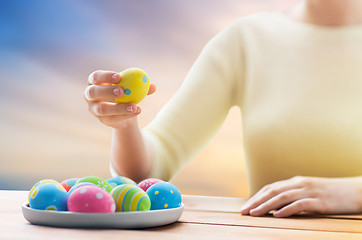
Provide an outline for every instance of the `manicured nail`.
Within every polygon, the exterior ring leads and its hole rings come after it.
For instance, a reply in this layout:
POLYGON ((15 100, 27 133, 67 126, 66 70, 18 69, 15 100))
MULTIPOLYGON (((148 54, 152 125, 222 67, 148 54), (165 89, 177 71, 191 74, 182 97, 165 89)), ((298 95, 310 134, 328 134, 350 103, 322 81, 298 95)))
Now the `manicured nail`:
POLYGON ((114 90, 113 88, 113 94, 118 97, 119 96, 121 95, 121 92, 119 88, 115 88, 114 90))
POLYGON ((112 80, 114 83, 118 83, 120 81, 121 77, 118 73, 116 73, 112 75, 112 80))
POLYGON ((129 112, 133 112, 134 110, 132 105, 128 105, 130 106, 127 106, 126 110, 129 112))

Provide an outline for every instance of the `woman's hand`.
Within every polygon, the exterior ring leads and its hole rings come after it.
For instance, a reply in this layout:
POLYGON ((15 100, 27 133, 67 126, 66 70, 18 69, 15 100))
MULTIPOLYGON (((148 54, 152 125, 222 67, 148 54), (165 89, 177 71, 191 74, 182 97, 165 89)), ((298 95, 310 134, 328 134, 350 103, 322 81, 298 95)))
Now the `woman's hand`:
POLYGON ((322 214, 341 214, 362 213, 362 177, 340 178, 331 178, 301 177, 297 176, 290 179, 273 183, 264 187, 247 201, 241 209, 241 213, 245 215, 260 216, 267 214, 271 211, 276 210, 273 214, 276 217, 287 217, 302 212, 310 212, 322 214))
MULTIPOLYGON (((116 128, 121 127, 124 120, 130 119, 135 117, 140 114, 141 110, 138 106, 133 103, 127 103, 121 104, 116 102, 115 99, 121 97, 123 94, 123 90, 120 86, 112 85, 117 83, 121 81, 121 75, 118 73, 110 71, 96 71, 89 75, 88 82, 89 85, 86 89, 84 95, 89 107, 89 112, 93 114, 97 118, 104 124, 111 127, 116 128)), ((156 90, 155 84, 151 84, 148 94, 153 94, 156 90)))

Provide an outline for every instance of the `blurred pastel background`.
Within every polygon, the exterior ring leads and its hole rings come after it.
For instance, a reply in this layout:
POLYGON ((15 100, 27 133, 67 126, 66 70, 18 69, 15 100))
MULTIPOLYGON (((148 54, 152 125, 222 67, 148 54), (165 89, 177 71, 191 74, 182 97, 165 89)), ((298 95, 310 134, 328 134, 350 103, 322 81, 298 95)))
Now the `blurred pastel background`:
MULTIPOLYGON (((143 110, 140 120, 143 126, 149 123, 161 108, 178 89, 189 69, 203 47, 211 37, 238 18, 260 11, 281 11, 295 4, 297 0, 110 0, 65 0, 61 1, 51 0, 1 0, 0 6, 0 189, 28 189, 38 180, 50 178, 60 181, 68 178, 94 175, 105 178, 110 178, 109 168, 111 129, 103 125, 88 112, 83 96, 89 74, 98 69, 119 71, 136 66, 145 69, 158 88, 157 93, 146 98, 140 105, 143 110)), ((185 194, 244 197, 248 195, 247 181, 243 158, 241 130, 241 118, 239 109, 232 109, 228 118, 216 138, 205 151, 175 177, 172 181, 185 194)))

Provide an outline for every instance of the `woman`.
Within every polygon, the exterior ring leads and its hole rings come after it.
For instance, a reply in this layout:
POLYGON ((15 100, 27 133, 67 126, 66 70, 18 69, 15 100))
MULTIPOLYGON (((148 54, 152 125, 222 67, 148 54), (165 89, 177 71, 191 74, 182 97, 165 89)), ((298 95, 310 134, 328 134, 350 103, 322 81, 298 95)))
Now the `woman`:
MULTIPOLYGON (((355 213, 362 212, 362 111, 361 104, 362 74, 362 2, 357 0, 306 0, 286 12, 259 13, 238 20, 213 38, 203 50, 187 76, 181 88, 150 125, 143 129, 138 126, 137 117, 141 111, 135 104, 114 104, 114 98, 123 95, 122 89, 111 84, 121 81, 120 75, 114 72, 98 71, 91 74, 85 94, 90 112, 106 125, 113 128, 112 156, 111 163, 115 174, 126 175, 138 181, 151 176, 169 179, 189 160, 202 150, 216 133, 232 106, 241 107, 244 143, 250 190, 253 195, 241 209, 242 214, 261 216, 273 210, 274 217, 285 217, 305 211, 324 214, 355 213)), ((149 94, 155 91, 156 86, 152 85, 149 94)))

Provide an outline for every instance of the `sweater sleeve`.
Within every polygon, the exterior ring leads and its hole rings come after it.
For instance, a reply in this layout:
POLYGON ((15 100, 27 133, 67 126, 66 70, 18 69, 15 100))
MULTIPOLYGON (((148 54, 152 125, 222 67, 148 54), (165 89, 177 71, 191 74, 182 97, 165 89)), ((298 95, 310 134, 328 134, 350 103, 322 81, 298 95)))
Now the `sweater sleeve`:
POLYGON ((180 88, 175 95, 163 108, 149 126, 143 129, 144 138, 151 144, 154 163, 152 172, 150 177, 157 177, 166 180, 170 179, 190 160, 200 153, 203 148, 211 141, 224 121, 231 107, 235 105, 240 105, 240 96, 243 78, 243 56, 241 47, 240 24, 235 22, 211 39, 211 40, 205 47, 187 75, 185 80, 180 88))

